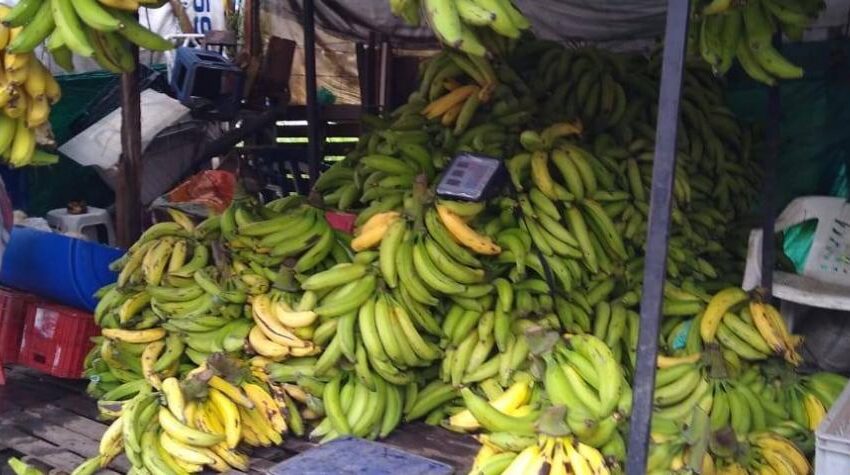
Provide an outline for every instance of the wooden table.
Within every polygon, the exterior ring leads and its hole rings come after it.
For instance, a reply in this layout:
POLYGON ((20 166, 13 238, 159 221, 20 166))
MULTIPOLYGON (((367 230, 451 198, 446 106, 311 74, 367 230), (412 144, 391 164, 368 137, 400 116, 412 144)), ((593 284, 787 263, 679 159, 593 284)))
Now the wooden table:
MULTIPOLYGON (((69 472, 86 458, 97 454, 100 437, 108 426, 98 419, 95 401, 84 393, 85 382, 64 380, 41 375, 28 369, 14 367, 7 370, 7 384, 0 387, 0 475, 12 474, 5 461, 10 457, 16 456, 48 473, 69 472)), ((383 442, 413 453, 451 465, 460 475, 468 472, 479 445, 473 438, 421 423, 403 425, 383 442)), ((268 469, 286 459, 316 446, 311 442, 291 437, 280 447, 259 448, 252 451, 250 474, 265 474, 268 469)), ((129 461, 122 455, 114 460, 103 474, 114 475, 128 472, 129 461)))

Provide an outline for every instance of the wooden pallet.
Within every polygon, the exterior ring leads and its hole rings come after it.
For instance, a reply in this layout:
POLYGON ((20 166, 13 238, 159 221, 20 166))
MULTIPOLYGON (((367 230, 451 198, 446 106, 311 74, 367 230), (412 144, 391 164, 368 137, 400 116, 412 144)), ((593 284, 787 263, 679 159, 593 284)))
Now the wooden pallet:
MULTIPOLYGON (((7 372, 7 385, 0 387, 0 475, 12 474, 6 462, 12 456, 18 457, 48 473, 70 472, 86 458, 97 454, 100 438, 108 425, 99 420, 95 401, 84 394, 84 383, 47 377, 25 369, 15 368, 7 372)), ((479 444, 472 438, 420 423, 402 426, 383 442, 409 452, 445 463, 455 468, 456 473, 467 473, 479 444)), ((281 447, 258 448, 251 452, 251 475, 266 474, 270 468, 295 455, 315 447, 314 443, 290 436, 281 447)), ((127 472, 131 465, 123 455, 114 460, 102 474, 113 475, 127 472)))

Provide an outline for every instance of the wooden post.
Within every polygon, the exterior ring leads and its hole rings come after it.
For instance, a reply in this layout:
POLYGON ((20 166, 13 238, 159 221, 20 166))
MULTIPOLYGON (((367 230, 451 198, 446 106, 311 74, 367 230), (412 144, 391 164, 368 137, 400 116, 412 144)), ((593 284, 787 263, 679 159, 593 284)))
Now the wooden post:
POLYGON ((261 0, 245 0, 243 5, 244 25, 244 47, 247 54, 253 59, 262 55, 262 40, 260 28, 260 20, 261 0))
MULTIPOLYGON (((122 127, 121 131, 122 153, 119 162, 119 171, 116 189, 116 229, 118 244, 122 247, 129 247, 137 239, 141 232, 142 216, 141 189, 142 164, 141 133, 140 89, 137 72, 121 74, 121 85, 122 127)), ((133 47, 134 62, 138 65, 138 48, 133 47)))
POLYGON ((195 31, 191 21, 188 16, 184 7, 180 0, 168 0, 171 6, 174 14, 178 21, 182 33, 187 34, 195 33, 195 31))

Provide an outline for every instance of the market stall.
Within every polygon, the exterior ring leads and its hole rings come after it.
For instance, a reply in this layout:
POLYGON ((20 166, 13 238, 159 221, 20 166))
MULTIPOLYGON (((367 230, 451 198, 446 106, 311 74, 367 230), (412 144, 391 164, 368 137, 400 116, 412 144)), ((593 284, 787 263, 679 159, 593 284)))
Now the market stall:
MULTIPOLYGON (((258 458, 278 462, 285 450, 308 453, 351 437, 378 439, 475 473, 810 473, 815 432, 843 390, 847 377, 804 364, 801 336, 791 332, 771 296, 777 253, 774 239, 762 239, 760 285, 750 293, 741 289, 747 235, 758 210, 764 237, 773 235, 780 118, 778 83, 802 77, 804 71, 782 55, 781 33, 799 40, 823 5, 800 1, 655 2, 593 7, 568 2, 390 1, 409 28, 389 18, 384 2, 363 2, 362 8, 328 2, 286 2, 285 13, 301 16, 306 80, 306 159, 285 157, 286 147, 261 136, 292 108, 278 95, 195 157, 200 161, 225 154, 239 142, 245 164, 264 153, 296 164, 279 179, 295 183, 293 193, 267 197, 262 168, 251 168, 240 161, 241 186, 218 211, 192 217, 176 205, 166 209, 169 218, 146 228, 111 268, 117 281, 100 289, 93 317, 100 334, 83 362, 99 415, 110 422, 95 452, 79 449, 86 458, 75 473, 94 473, 100 466, 167 473, 248 470, 258 458), (407 45, 429 41, 433 30, 444 49, 421 63, 418 82, 406 103, 359 115, 360 136, 342 158, 331 160, 323 125, 333 120, 318 102, 315 25, 361 39, 371 14, 378 26, 407 45), (766 138, 729 109, 720 75, 746 75, 770 88, 766 138), (567 47, 531 34, 537 27, 548 37, 561 30, 582 41, 567 47), (604 49, 592 43, 627 40, 632 48, 604 49), (663 49, 646 46, 663 31, 663 49)), ((124 205, 117 208, 124 240, 139 226, 140 95, 131 74, 122 75, 124 205)), ((260 2, 246 2, 244 13, 248 49, 258 50, 260 2)), ((119 32, 149 49, 169 49, 144 29, 119 32)), ((308 459, 285 455, 278 471, 308 459)), ((35 409, 21 418, 50 418, 35 409)))

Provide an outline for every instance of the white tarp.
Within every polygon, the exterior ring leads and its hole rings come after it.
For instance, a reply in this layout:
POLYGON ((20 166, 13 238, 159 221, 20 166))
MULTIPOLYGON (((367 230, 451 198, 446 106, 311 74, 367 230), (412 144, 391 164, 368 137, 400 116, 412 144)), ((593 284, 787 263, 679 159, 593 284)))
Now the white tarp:
MULTIPOLYGON (((531 21, 537 34, 546 38, 566 40, 584 40, 600 42, 658 38, 663 35, 667 0, 513 0, 531 21)), ((316 2, 316 22, 319 27, 347 38, 365 40, 372 31, 392 36, 394 44, 404 47, 411 47, 432 37, 426 28, 409 28, 391 14, 387 0, 322 0, 316 2)), ((841 27, 847 24, 850 10, 850 0, 827 0, 827 7, 812 28, 811 39, 820 39, 826 36, 826 29, 841 27)), ((301 0, 278 0, 265 7, 275 15, 298 17, 301 11, 301 0)))

